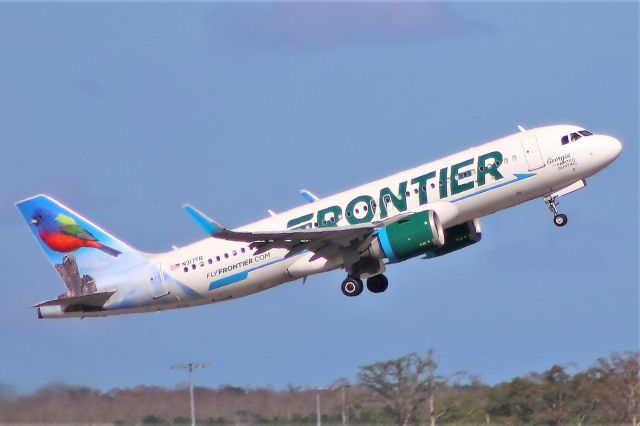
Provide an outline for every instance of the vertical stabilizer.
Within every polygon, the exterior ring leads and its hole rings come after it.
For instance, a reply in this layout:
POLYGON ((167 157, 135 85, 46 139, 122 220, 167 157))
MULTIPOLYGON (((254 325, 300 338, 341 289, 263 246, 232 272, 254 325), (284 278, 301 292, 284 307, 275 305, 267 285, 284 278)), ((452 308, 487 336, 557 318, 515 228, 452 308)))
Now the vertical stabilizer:
POLYGON ((41 194, 18 202, 16 205, 41 247, 67 287, 67 291, 60 297, 75 297, 95 293, 109 284, 113 271, 124 271, 133 266, 145 262, 144 256, 139 252, 49 196, 41 194))

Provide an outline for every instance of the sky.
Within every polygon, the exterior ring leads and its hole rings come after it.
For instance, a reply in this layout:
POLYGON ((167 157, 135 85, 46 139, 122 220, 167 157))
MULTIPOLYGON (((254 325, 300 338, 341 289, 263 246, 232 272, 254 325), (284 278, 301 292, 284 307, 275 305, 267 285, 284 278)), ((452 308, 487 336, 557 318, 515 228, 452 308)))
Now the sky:
POLYGON ((0 381, 28 393, 55 381, 107 389, 145 384, 171 387, 185 383, 184 373, 168 368, 180 362, 209 362, 210 368, 197 372, 195 383, 201 386, 326 386, 342 376, 354 381, 359 366, 433 348, 443 374, 465 369, 491 384, 560 364, 582 369, 613 351, 638 350, 638 3, 625 3, 460 3, 133 3, 0 4, 0 259, 4 274, 0 304, 0 381), (348 299, 339 292, 343 271, 330 272, 227 303, 156 313, 92 319, 37 320, 32 304, 59 295, 64 288, 13 204, 37 192, 50 194, 138 249, 158 253, 205 237, 179 206, 188 201, 231 228, 263 218, 269 208, 280 212, 304 203, 297 190, 306 187, 322 197, 518 131, 517 124, 527 127, 573 123, 620 139, 625 147, 618 161, 588 181, 588 187, 562 199, 558 208, 570 218, 567 227, 557 229, 541 199, 481 219, 484 240, 469 248, 434 260, 409 260, 388 268, 389 290, 348 299))

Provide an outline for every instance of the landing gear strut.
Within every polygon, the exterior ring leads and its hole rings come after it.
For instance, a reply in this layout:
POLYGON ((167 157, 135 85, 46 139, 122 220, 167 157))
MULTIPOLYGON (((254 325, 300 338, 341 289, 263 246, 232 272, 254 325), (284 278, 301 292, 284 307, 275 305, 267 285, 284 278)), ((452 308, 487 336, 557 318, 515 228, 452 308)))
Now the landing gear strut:
POLYGON ((344 295, 351 297, 357 296, 362 293, 364 288, 362 280, 356 277, 349 276, 341 283, 341 289, 344 295))
POLYGON ((557 201, 557 197, 553 197, 545 198, 545 202, 548 206, 549 210, 553 213, 553 221, 556 226, 561 227, 567 224, 568 219, 565 214, 558 213, 557 206, 560 203, 557 201))

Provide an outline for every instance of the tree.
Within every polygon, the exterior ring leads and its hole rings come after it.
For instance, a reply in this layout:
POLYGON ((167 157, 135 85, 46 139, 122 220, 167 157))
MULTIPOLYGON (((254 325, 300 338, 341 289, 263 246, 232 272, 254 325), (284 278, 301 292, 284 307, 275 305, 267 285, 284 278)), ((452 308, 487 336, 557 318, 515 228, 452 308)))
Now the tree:
POLYGON ((567 408, 568 412, 576 421, 579 426, 590 420, 597 411, 601 405, 601 401, 598 394, 598 388, 597 384, 591 375, 587 372, 581 372, 574 375, 570 382, 570 386, 569 391, 571 396, 568 401, 567 408))
POLYGON ((531 374, 532 378, 538 385, 538 397, 540 408, 536 419, 540 422, 555 426, 561 425, 567 416, 566 404, 567 402, 568 384, 570 377, 567 373, 565 366, 557 365, 553 365, 551 368, 539 374, 531 374))
POLYGON ((612 353, 608 359, 602 358, 598 359, 595 364, 590 370, 590 374, 601 384, 602 394, 602 398, 614 413, 620 413, 620 418, 616 421, 621 422, 630 422, 634 426, 638 426, 640 419, 640 352, 626 352, 624 357, 616 352, 612 353))
POLYGON ((437 367, 433 350, 429 349, 426 355, 422 357, 416 353, 410 353, 399 358, 360 367, 358 378, 361 384, 371 390, 390 406, 396 418, 399 425, 407 425, 416 415, 417 408, 425 395, 429 403, 429 415, 431 423, 434 426, 438 416, 435 409, 435 390, 447 382, 446 378, 435 374, 437 367))
POLYGON ((507 420, 511 423, 532 423, 536 412, 538 411, 538 407, 536 399, 536 384, 530 380, 523 378, 515 378, 509 382, 496 385, 490 392, 489 402, 487 406, 487 412, 492 418, 496 418, 501 421, 507 420))

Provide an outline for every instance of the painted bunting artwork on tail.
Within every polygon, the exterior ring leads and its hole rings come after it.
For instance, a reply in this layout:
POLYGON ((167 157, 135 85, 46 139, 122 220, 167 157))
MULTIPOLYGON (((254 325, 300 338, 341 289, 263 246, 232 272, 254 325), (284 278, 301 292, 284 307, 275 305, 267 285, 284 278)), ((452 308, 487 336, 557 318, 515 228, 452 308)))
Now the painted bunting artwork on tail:
POLYGON ((94 248, 98 249, 112 256, 117 257, 121 252, 103 244, 91 233, 80 225, 71 217, 61 213, 57 213, 45 208, 39 208, 34 211, 31 222, 37 229, 38 235, 49 248, 57 252, 68 253, 83 247, 94 248))

